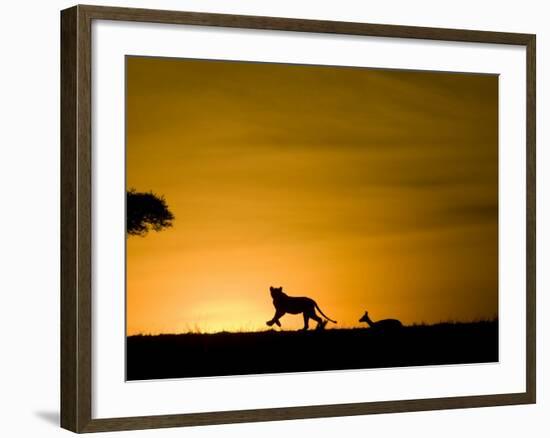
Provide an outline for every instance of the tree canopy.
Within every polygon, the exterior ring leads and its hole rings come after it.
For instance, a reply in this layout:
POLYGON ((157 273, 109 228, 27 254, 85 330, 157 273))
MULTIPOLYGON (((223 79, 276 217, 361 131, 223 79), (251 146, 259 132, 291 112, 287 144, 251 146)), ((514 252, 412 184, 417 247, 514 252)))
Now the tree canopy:
POLYGON ((163 196, 159 196, 152 192, 138 192, 131 188, 127 193, 126 214, 127 212, 127 235, 145 236, 150 230, 159 231, 171 226, 175 216, 170 212, 163 196))

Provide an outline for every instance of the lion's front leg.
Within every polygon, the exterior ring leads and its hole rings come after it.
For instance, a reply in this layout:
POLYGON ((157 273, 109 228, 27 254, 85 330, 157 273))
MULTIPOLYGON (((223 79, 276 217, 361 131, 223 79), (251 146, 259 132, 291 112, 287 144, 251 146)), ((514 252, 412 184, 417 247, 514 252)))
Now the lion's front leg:
POLYGON ((271 326, 274 324, 278 325, 280 328, 281 326, 279 319, 286 313, 278 310, 276 310, 274 317, 270 320, 265 323, 269 326, 271 326))

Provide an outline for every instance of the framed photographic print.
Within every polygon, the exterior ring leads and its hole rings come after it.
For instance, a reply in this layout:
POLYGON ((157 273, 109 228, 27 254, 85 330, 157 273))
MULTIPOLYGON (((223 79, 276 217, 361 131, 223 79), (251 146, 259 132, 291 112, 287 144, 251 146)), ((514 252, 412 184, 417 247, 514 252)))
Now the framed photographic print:
POLYGON ((535 403, 535 36, 527 34, 88 6, 76 6, 61 12, 61 265, 61 427, 77 432, 89 432, 535 403))

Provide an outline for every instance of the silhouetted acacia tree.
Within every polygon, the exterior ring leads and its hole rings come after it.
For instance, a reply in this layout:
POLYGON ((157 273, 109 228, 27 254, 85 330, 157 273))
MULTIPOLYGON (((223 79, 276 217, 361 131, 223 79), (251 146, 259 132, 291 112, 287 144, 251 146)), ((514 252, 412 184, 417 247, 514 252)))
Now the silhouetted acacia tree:
POLYGON ((174 216, 169 210, 164 197, 158 196, 152 192, 145 193, 143 192, 136 192, 134 188, 127 191, 127 231, 128 235, 133 235, 144 236, 149 230, 160 231, 165 228, 171 227, 174 216))

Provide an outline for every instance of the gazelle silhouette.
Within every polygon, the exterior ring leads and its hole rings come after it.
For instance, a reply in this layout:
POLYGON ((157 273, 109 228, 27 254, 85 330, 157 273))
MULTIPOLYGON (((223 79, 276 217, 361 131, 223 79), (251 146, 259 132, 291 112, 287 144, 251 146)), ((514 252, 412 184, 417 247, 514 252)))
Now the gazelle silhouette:
POLYGON ((358 322, 364 322, 368 324, 372 328, 378 330, 394 330, 399 329, 403 327, 402 323, 396 319, 387 319, 376 321, 372 321, 369 316, 366 310, 364 314, 358 322))

